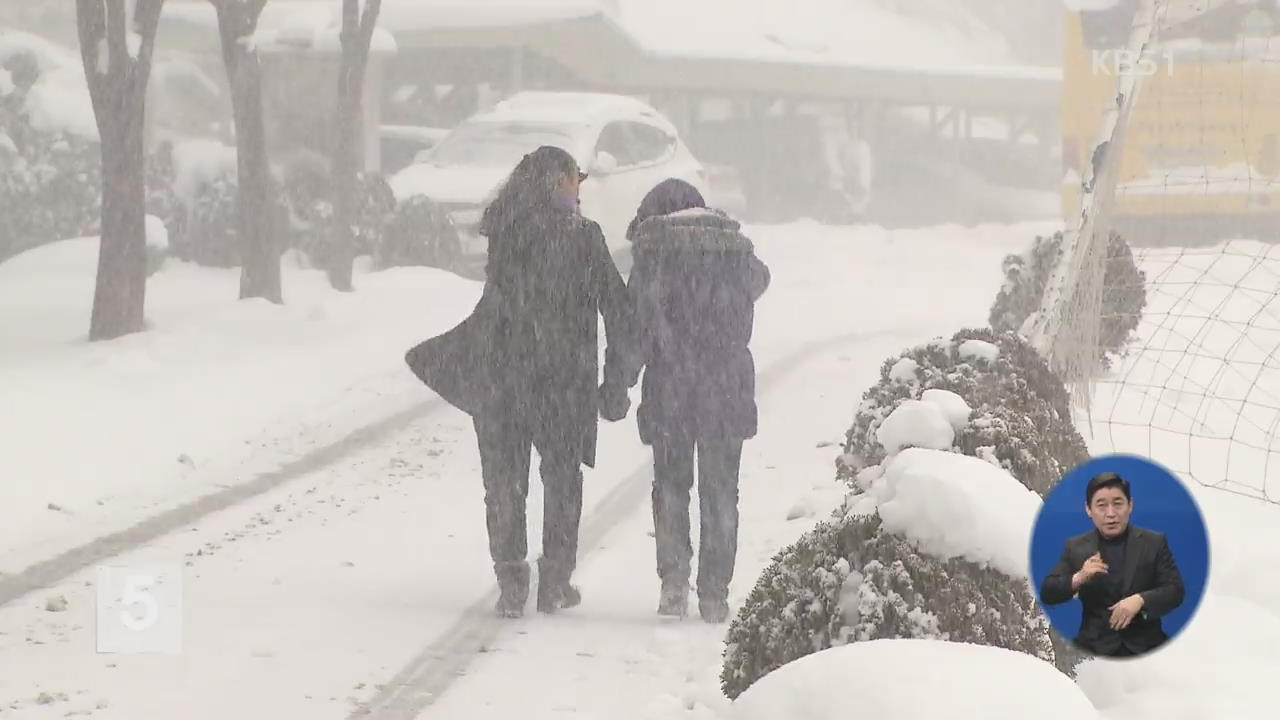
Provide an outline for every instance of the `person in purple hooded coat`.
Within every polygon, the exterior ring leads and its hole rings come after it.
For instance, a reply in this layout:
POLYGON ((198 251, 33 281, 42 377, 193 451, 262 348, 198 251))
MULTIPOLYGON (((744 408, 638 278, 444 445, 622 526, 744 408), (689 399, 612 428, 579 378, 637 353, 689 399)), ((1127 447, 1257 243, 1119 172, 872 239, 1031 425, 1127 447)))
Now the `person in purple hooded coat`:
POLYGON ((623 371, 610 375, 604 391, 610 405, 617 405, 616 394, 626 391, 608 384, 619 377, 627 389, 635 385, 643 368, 644 376, 637 422, 642 441, 652 446, 654 462, 653 506, 658 574, 662 583, 658 613, 671 616, 687 615, 692 555, 689 509, 696 468, 701 522, 696 590, 702 619, 718 624, 728 617, 728 587, 734 573, 738 525, 738 483, 743 441, 756 435, 755 364, 749 347, 754 321, 754 305, 770 284, 770 271, 755 254, 752 242, 740 232, 740 224, 721 211, 707 208, 701 194, 688 183, 672 179, 659 184, 644 198, 628 231, 635 260, 628 283, 635 314, 633 344, 622 354, 623 371))

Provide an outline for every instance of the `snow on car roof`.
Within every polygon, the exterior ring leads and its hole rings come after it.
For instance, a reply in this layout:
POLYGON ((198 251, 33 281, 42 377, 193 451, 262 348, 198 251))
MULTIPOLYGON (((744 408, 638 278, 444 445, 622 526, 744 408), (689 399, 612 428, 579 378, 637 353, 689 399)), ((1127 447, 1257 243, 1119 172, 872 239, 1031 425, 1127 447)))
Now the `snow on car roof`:
POLYGON ((671 124, 659 113, 645 102, 628 96, 602 93, 529 91, 516 94, 473 118, 478 122, 497 122, 513 120, 530 120, 560 124, 591 124, 620 116, 646 120, 667 127, 671 124))
POLYGON ((406 140, 431 145, 438 142, 449 133, 449 129, 423 126, 384 124, 379 127, 379 135, 385 139, 406 140))

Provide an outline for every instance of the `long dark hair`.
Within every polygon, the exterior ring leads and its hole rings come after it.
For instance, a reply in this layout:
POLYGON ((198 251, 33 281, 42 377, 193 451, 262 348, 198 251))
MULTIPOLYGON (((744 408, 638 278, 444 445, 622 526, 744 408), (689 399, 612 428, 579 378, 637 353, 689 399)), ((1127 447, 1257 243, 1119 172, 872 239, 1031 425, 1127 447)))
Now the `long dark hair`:
POLYGON ((579 170, 577 163, 569 153, 560 148, 552 146, 542 146, 522 158, 488 207, 484 211, 479 229, 482 235, 492 238, 515 226, 529 212, 552 206, 561 178, 578 174, 579 170))

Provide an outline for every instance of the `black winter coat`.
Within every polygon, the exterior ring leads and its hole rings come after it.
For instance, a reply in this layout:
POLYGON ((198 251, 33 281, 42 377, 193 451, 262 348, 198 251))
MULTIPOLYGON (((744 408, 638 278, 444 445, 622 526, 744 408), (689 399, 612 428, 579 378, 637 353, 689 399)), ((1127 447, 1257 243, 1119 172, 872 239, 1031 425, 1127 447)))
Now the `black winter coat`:
MULTIPOLYGON (((1165 534, 1131 525, 1128 530, 1123 568, 1112 568, 1114 584, 1107 582, 1108 577, 1095 578, 1080 588, 1078 594, 1082 607, 1082 619, 1076 642, 1090 652, 1111 655, 1123 645, 1140 654, 1159 646, 1168 639, 1160 619, 1180 606, 1185 598, 1185 587, 1165 534), (1124 630, 1116 631, 1110 628, 1110 606, 1133 594, 1141 594, 1144 599, 1143 609, 1124 630)), ((1100 537, 1096 530, 1068 539, 1058 563, 1041 583, 1041 600, 1049 606, 1068 602, 1076 594, 1071 591, 1071 577, 1082 568, 1087 558, 1100 551, 1100 537)))
POLYGON ((641 404, 636 415, 642 441, 648 444, 664 439, 678 442, 747 439, 757 434, 758 414, 755 396, 755 364, 749 345, 754 325, 754 304, 769 286, 770 272, 755 255, 752 242, 740 232, 740 224, 717 210, 697 209, 647 219, 638 226, 633 246, 634 263, 628 285, 635 311, 635 341, 622 376, 630 387, 644 368, 641 404))
MULTIPOLYGON (((614 358, 629 332, 630 308, 625 286, 596 222, 553 208, 541 208, 525 214, 517 224, 490 236, 484 292, 473 313, 455 328, 410 350, 405 359, 415 375, 449 402, 472 415, 513 419, 533 432, 535 446, 571 443, 581 448, 583 464, 594 467, 599 406, 598 317, 603 314, 609 343, 606 360, 614 358)), ((618 373, 619 361, 611 359, 604 372, 618 373)))

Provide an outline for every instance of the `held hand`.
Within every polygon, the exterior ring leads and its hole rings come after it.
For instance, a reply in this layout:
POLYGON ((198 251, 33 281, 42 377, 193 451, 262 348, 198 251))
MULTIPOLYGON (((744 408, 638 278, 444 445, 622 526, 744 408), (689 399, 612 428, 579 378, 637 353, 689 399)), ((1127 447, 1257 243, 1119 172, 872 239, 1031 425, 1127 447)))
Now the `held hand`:
POLYGON ((1123 630, 1132 622, 1133 618, 1141 612, 1145 602, 1141 594, 1134 594, 1111 606, 1110 626, 1114 630, 1123 630))
POLYGON ((1109 567, 1102 559, 1100 553, 1096 553, 1087 559, 1079 571, 1073 577, 1073 587, 1077 589, 1087 583, 1095 577, 1109 572, 1109 567))
POLYGON ((626 417, 630 408, 630 398, 624 387, 607 384, 602 384, 599 390, 599 405, 601 417, 610 422, 618 422, 626 417))

